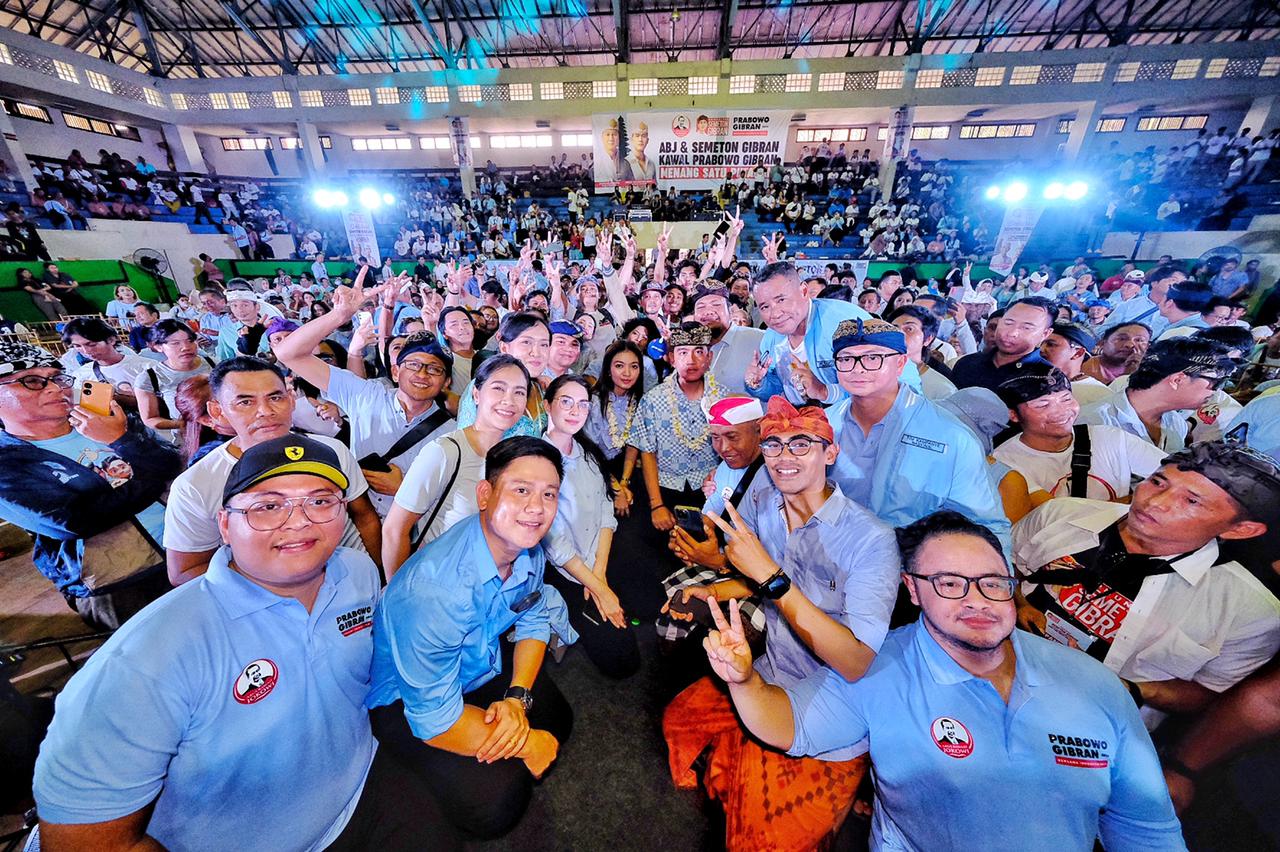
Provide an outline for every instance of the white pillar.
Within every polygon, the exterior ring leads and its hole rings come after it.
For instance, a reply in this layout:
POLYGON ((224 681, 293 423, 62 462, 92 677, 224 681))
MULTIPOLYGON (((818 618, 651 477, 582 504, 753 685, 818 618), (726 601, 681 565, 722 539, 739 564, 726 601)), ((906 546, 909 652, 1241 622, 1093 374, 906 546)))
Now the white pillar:
POLYGON ((1275 126, 1277 116, 1274 110, 1276 96, 1268 95, 1255 98, 1236 132, 1249 128, 1252 136, 1265 135, 1275 126))
POLYGON ((176 172, 193 172, 207 175, 209 169, 198 143, 194 128, 187 126, 168 124, 163 124, 161 130, 176 172))
POLYGON ((1063 162, 1069 164, 1078 160, 1085 143, 1094 136, 1095 118, 1097 107, 1097 101, 1081 102, 1078 107, 1067 140, 1061 145, 1061 158, 1063 162))
POLYGON ((3 138, 3 145, 0 149, 4 155, 4 159, 13 166, 13 173, 22 180, 28 192, 35 189, 37 185, 33 172, 24 150, 18 138, 10 116, 0 109, 0 134, 3 138))
POLYGON ((327 166, 319 134, 314 124, 300 119, 297 123, 298 136, 301 142, 301 156, 300 160, 301 170, 304 176, 310 179, 317 179, 327 173, 327 166))

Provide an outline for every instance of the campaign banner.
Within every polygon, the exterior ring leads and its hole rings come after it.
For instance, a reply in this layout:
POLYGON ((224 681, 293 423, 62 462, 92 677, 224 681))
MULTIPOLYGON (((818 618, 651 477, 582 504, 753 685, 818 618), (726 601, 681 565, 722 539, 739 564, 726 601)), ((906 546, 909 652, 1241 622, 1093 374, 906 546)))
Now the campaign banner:
POLYGON ((728 177, 736 178, 762 164, 766 167, 783 162, 791 111, 691 110, 593 115, 594 184, 597 192, 608 192, 619 186, 642 189, 656 184, 660 189, 703 190, 719 188, 728 177))
POLYGON ((1007 209, 999 232, 995 241, 995 249, 989 265, 992 272, 1000 276, 1006 276, 1011 273, 1033 232, 1044 209, 1043 204, 1034 203, 1012 206, 1007 209))
POLYGON ((371 266, 378 268, 382 263, 372 217, 369 212, 358 210, 347 210, 343 212, 343 220, 352 258, 365 257, 371 266))

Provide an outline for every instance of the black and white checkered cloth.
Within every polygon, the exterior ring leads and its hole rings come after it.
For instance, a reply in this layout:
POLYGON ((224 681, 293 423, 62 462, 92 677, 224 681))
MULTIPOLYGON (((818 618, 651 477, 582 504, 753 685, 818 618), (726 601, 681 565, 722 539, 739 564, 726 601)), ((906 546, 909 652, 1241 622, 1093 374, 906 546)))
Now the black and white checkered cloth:
MULTIPOLYGON (((685 588, 710 584, 726 579, 726 576, 712 569, 699 566, 687 566, 675 572, 662 581, 668 599, 685 588)), ((696 622, 682 621, 671 618, 666 615, 659 615, 655 622, 655 627, 660 638, 677 641, 689 635, 696 626, 696 622)), ((740 614, 758 634, 764 634, 766 627, 765 613, 759 600, 753 597, 738 600, 740 614)))

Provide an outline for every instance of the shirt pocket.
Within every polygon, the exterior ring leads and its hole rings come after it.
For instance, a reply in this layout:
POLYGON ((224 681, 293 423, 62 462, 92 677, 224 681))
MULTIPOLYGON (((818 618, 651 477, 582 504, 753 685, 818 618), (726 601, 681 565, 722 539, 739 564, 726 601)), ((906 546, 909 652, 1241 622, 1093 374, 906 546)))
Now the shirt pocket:
POLYGON ((1204 646, 1182 631, 1175 627, 1165 632, 1147 647, 1134 655, 1132 667, 1133 675, 1142 679, 1159 680, 1171 678, 1192 681, 1197 673, 1217 656, 1218 652, 1204 646))

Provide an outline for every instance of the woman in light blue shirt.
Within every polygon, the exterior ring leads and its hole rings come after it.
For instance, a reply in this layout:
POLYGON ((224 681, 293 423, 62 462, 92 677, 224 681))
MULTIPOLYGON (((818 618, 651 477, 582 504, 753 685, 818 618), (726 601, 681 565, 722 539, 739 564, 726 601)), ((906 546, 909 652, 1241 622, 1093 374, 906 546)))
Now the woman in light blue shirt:
POLYGON ((547 391, 549 426, 544 439, 560 450, 565 464, 557 514, 544 544, 548 560, 559 570, 547 573, 547 581, 560 590, 568 606, 571 625, 580 633, 587 655, 602 673, 613 678, 624 678, 636 672, 640 662, 636 635, 629 629, 623 605, 607 579, 613 536, 618 524, 612 509, 613 487, 602 450, 582 432, 593 405, 588 382, 582 376, 566 374, 553 380, 547 391))

